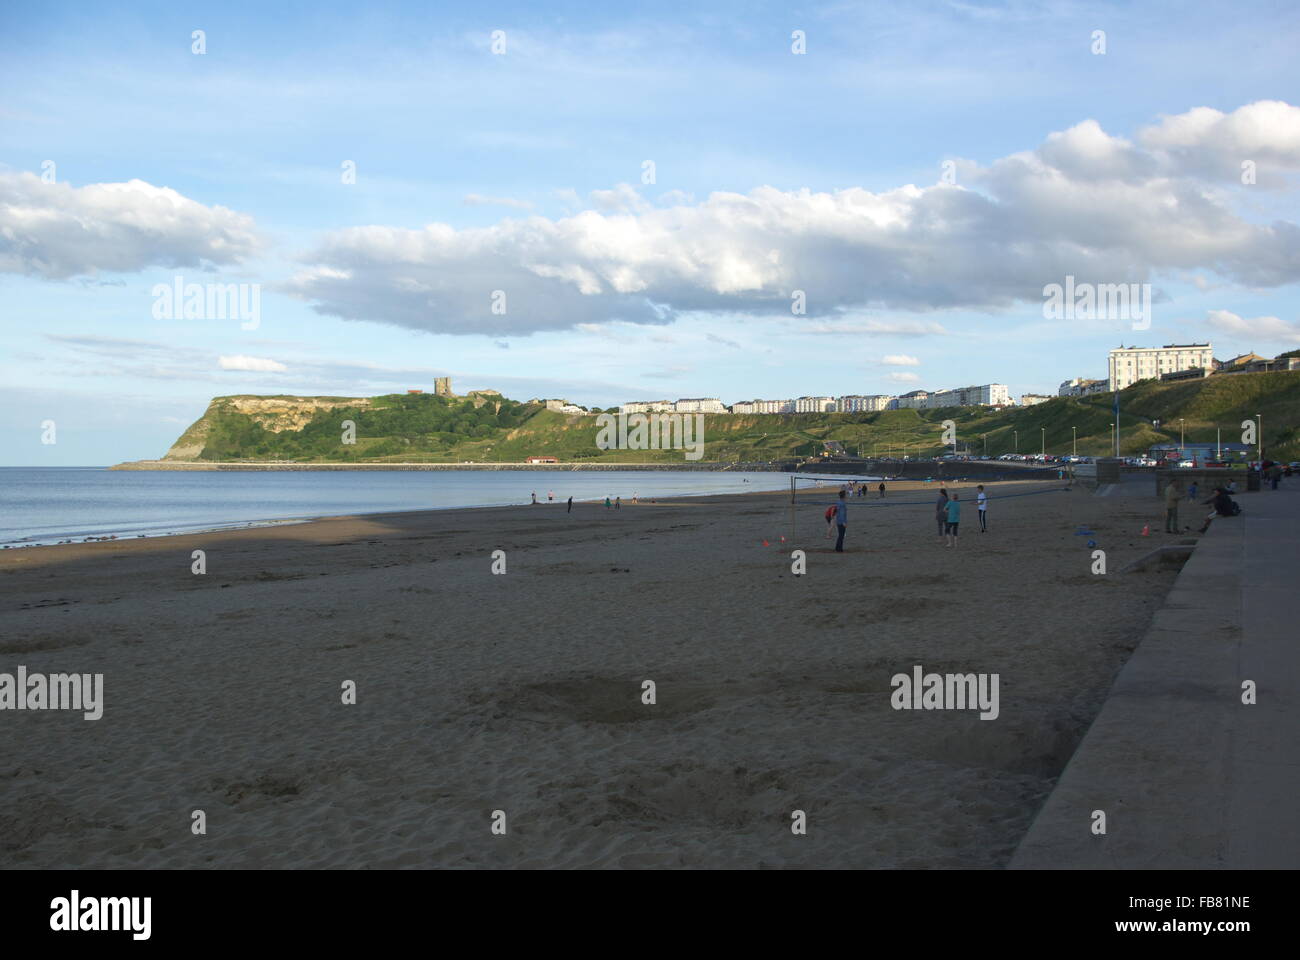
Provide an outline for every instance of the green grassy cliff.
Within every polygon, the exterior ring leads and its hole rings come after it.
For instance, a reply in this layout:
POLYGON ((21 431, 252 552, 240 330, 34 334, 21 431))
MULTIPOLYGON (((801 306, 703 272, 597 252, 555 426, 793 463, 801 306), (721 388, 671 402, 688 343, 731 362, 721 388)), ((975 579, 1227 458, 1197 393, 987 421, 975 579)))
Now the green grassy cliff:
MULTIPOLYGON (((518 462, 535 455, 552 455, 564 462, 674 462, 684 459, 681 450, 600 450, 596 445, 598 427, 594 417, 562 414, 490 394, 461 397, 395 394, 370 398, 265 396, 219 396, 169 450, 166 460, 340 462, 518 462), (355 424, 355 444, 343 443, 345 420, 355 424)), ((779 460, 816 454, 826 441, 839 441, 850 454, 923 456, 942 453, 942 421, 953 419, 961 445, 975 454, 1037 453, 1045 443, 1048 453, 1070 453, 1077 432, 1079 454, 1102 455, 1110 450, 1111 394, 1082 399, 1060 398, 1028 408, 903 410, 864 414, 705 415, 703 460, 718 462, 779 460)), ((1262 413, 1266 456, 1287 460, 1300 458, 1300 372, 1232 375, 1168 384, 1146 381, 1121 393, 1121 450, 1134 455, 1157 443, 1178 439, 1178 419, 1183 417, 1187 441, 1212 441, 1219 426, 1225 441, 1241 439, 1241 421, 1262 413)))

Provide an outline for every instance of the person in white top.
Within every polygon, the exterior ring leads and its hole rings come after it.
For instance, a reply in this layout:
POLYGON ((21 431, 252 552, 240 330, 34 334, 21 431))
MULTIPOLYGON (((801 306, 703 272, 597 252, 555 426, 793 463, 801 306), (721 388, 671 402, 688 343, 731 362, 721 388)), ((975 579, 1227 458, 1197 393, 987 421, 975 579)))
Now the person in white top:
POLYGON ((983 485, 978 485, 977 503, 980 532, 986 532, 987 528, 986 523, 987 497, 983 485))

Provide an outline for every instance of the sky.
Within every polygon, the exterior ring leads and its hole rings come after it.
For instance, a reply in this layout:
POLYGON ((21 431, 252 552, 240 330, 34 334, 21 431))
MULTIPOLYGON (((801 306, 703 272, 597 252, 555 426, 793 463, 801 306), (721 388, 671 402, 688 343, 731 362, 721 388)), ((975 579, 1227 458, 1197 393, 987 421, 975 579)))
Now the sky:
POLYGON ((1285 3, 920 3, 734 4, 47 3, 0 6, 0 465, 90 465, 159 457, 215 396, 239 393, 356 396, 432 388, 434 377, 452 376, 454 390, 495 389, 518 400, 551 396, 602 408, 633 400, 898 393, 998 382, 1021 394, 1055 394, 1063 379, 1104 376, 1109 348, 1212 341, 1217 357, 1300 348, 1300 6, 1285 3), (1045 287, 1137 283, 1153 301, 1146 319, 1102 311, 1058 318, 1045 308, 1045 287), (230 312, 215 308, 224 291, 243 297, 230 312))

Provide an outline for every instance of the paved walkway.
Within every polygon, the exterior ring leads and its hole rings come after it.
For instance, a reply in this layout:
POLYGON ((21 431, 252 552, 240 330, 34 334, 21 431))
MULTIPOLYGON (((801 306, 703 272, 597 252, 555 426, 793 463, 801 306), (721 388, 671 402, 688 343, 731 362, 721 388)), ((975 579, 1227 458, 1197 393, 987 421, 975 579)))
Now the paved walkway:
MULTIPOLYGON (((1300 868, 1300 556, 1300 478, 1291 478, 1277 491, 1238 494, 1242 517, 1216 519, 1179 575, 1169 597, 1115 683, 1103 707, 1008 865, 1011 869, 1300 868), (1106 835, 1094 835, 1090 828, 1094 810, 1106 812, 1106 835), (1257 704, 1242 705, 1242 682, 1255 681, 1257 704)), ((1184 509, 1188 525, 1197 514, 1184 509)))

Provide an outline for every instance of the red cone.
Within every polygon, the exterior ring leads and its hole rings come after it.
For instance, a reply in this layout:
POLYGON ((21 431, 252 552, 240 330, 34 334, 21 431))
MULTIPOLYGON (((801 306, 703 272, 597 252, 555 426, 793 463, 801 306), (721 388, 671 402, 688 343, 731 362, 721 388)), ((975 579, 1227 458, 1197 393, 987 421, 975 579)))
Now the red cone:
POLYGON ((761 545, 765 547, 770 546, 769 542, 768 541, 764 539, 761 544, 761 545))
POLYGON ((1149 524, 1145 524, 1141 532, 1141 536, 1149 536, 1149 524))

